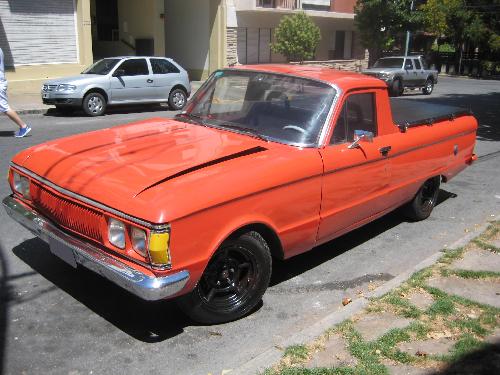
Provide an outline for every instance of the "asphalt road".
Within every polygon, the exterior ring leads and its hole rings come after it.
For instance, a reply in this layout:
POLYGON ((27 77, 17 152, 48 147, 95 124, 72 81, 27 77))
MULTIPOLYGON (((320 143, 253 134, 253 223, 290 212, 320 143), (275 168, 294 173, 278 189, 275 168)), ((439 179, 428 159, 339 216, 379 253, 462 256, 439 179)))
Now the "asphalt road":
MULTIPOLYGON (((390 279, 461 237, 480 223, 497 218, 500 210, 500 82, 449 78, 443 77, 431 97, 408 93, 405 98, 470 107, 480 120, 476 152, 480 159, 449 183, 442 186, 439 204, 429 219, 418 223, 408 223, 394 212, 358 230, 286 262, 275 262, 271 285, 257 311, 242 320, 222 325, 210 326, 197 325, 186 318, 171 301, 152 303, 142 302, 89 271, 74 270, 50 254, 47 246, 0 211, 0 373, 13 374, 109 374, 206 374, 237 373, 237 368, 269 347, 279 346, 283 339, 329 313, 342 308, 341 301, 344 296, 355 298, 358 291, 369 289, 390 279)), ((34 127, 31 136, 24 139, 12 139, 13 124, 0 117, 0 172, 5 176, 10 158, 21 149, 47 140, 153 117, 174 115, 159 107, 140 112, 135 108, 118 111, 100 118, 89 118, 77 114, 71 117, 60 117, 53 114, 23 116, 34 127)), ((2 179, 0 193, 2 197, 9 193, 8 184, 2 179)))

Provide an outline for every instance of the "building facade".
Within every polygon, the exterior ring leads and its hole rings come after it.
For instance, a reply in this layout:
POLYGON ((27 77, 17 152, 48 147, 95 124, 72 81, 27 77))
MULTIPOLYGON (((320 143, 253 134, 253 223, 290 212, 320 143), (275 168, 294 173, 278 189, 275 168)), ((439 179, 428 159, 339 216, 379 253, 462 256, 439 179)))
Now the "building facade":
POLYGON ((283 16, 305 11, 321 29, 321 41, 315 56, 315 60, 342 60, 349 61, 364 58, 364 50, 360 47, 355 30, 353 9, 356 0, 0 0, 0 44, 6 57, 7 75, 11 88, 39 88, 42 80, 78 73, 99 58, 124 55, 151 55, 172 57, 188 70, 192 80, 204 79, 214 70, 227 65, 240 64, 276 63, 285 61, 284 57, 272 52, 270 46, 273 41, 273 32, 283 16))

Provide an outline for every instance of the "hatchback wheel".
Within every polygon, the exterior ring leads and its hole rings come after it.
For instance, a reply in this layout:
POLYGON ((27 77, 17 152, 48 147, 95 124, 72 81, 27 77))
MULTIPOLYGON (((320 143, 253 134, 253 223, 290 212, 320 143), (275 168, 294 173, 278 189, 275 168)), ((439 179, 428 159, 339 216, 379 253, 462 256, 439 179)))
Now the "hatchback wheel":
POLYGON ((435 205, 436 207, 439 191, 441 176, 437 176, 427 180, 419 190, 413 199, 404 208, 405 215, 412 220, 417 221, 423 220, 429 217, 435 205))
POLYGON ((168 103, 171 109, 176 110, 181 110, 186 104, 187 100, 187 96, 185 91, 181 89, 175 89, 170 92, 168 103))
POLYGON ((103 95, 99 93, 95 92, 91 92, 86 95, 83 101, 83 105, 82 106, 84 111, 87 115, 94 116, 98 116, 103 115, 106 109, 106 101, 103 95))

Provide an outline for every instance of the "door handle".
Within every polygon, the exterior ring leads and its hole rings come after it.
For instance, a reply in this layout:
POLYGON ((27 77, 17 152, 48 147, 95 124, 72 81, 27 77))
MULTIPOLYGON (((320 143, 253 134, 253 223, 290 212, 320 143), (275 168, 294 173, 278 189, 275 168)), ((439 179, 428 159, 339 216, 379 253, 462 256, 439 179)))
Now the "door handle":
POLYGON ((147 83, 153 83, 153 80, 151 79, 147 79, 147 83))
POLYGON ((386 147, 382 147, 379 149, 380 153, 384 156, 388 156, 387 155, 391 149, 393 147, 389 146, 384 146, 386 147))

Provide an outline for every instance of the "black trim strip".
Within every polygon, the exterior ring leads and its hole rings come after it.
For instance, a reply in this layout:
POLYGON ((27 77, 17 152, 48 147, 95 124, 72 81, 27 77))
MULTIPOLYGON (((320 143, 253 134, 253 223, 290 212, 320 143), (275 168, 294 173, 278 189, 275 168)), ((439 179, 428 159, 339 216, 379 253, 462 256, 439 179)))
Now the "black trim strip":
POLYGON ((137 196, 153 187, 161 184, 165 182, 190 173, 207 167, 227 161, 241 157, 265 151, 267 150, 266 148, 259 146, 245 150, 206 162, 186 169, 167 177, 160 180, 149 186, 145 188, 134 196, 137 196))
POLYGON ((374 163, 383 160, 387 160, 421 149, 433 146, 442 143, 464 136, 471 134, 476 132, 476 130, 470 130, 472 131, 463 132, 447 138, 438 141, 423 145, 421 145, 387 156, 378 157, 378 158, 356 164, 351 165, 331 170, 324 173, 326 175, 332 174, 338 172, 368 164, 374 163))

